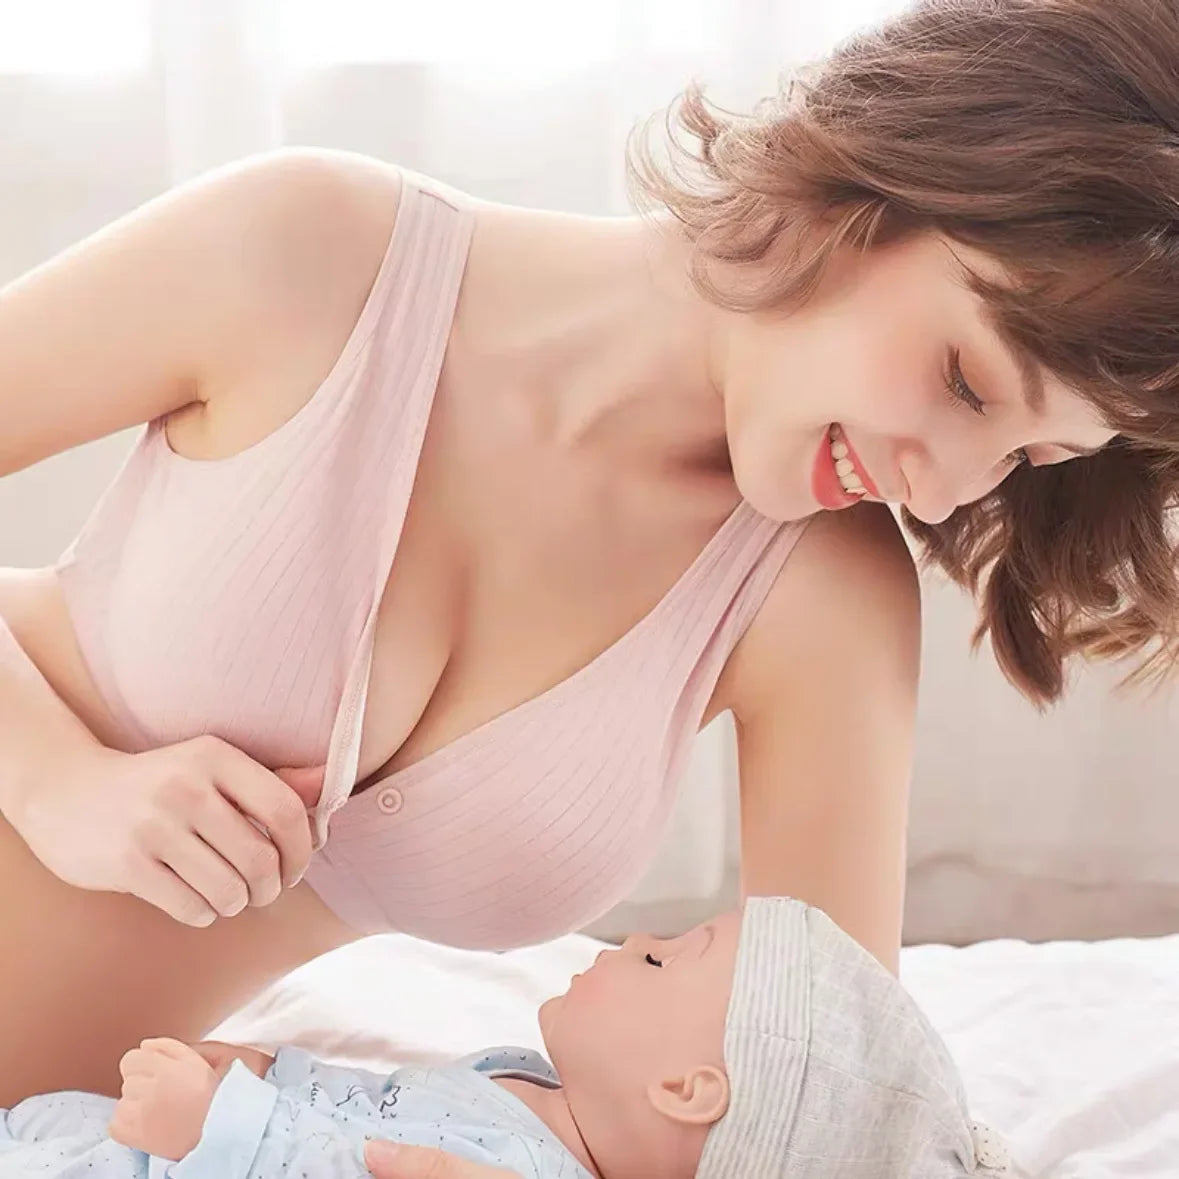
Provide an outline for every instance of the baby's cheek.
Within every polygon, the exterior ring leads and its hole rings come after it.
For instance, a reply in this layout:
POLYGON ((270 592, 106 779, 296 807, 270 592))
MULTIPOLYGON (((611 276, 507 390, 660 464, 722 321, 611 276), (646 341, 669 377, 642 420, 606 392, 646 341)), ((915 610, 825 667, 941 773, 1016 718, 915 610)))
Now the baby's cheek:
POLYGON ((624 988, 620 988, 615 981, 607 977, 605 972, 598 973, 590 972, 575 981, 564 1000, 565 1018, 572 1017, 579 1029, 579 1034, 593 1034, 593 1029, 604 1029, 617 1020, 617 1012, 629 1006, 630 1002, 624 988))

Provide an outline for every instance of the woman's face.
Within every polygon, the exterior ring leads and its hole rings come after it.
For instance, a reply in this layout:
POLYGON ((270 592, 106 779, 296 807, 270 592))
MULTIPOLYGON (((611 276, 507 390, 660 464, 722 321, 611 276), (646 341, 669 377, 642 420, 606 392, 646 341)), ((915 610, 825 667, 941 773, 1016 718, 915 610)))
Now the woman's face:
POLYGON ((977 252, 931 234, 865 252, 851 251, 833 263, 815 297, 797 311, 726 316, 721 335, 720 368, 730 452, 739 490, 763 515, 782 520, 801 518, 821 509, 836 510, 868 497, 906 505, 917 518, 933 524, 991 491, 1021 460, 1039 466, 1061 462, 1103 447, 1114 435, 1092 406, 1051 376, 1014 356, 989 321, 984 302, 967 287, 962 264, 990 279, 997 277, 995 264, 977 252))

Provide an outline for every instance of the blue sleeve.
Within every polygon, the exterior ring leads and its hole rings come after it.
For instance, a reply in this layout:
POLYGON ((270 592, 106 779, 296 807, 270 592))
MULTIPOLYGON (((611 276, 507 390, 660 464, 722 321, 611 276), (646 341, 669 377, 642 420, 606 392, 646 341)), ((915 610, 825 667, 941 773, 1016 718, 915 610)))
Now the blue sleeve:
POLYGON ((372 1179, 362 1158, 367 1140, 378 1137, 420 1145, 436 1146, 478 1163, 502 1166, 528 1179, 575 1177, 581 1172, 571 1157, 548 1158, 548 1152, 522 1141, 507 1127, 501 1127, 486 1143, 456 1126, 447 1131, 431 1119, 396 1120, 383 1105, 395 1106, 399 1090, 390 1078, 356 1070, 327 1067, 298 1051, 281 1053, 264 1081, 236 1061, 216 1092, 198 1146, 180 1163, 164 1164, 154 1159, 149 1179, 372 1179))
MULTIPOLYGON (((248 1179, 279 1097, 278 1089, 258 1077, 239 1061, 235 1061, 215 1093, 197 1147, 182 1160, 165 1169, 166 1179, 201 1179, 216 1176, 226 1179, 248 1179)), ((157 1179, 159 1165, 152 1165, 152 1179, 157 1179)))
MULTIPOLYGON (((363 1144, 379 1114, 367 1117, 369 1111, 359 1090, 349 1105, 347 1121, 315 1109, 305 1100, 278 1089, 270 1080, 262 1080, 240 1062, 235 1062, 216 1092, 198 1146, 182 1160, 158 1170, 159 1160, 155 1160, 150 1179, 280 1179, 291 1174, 309 1179, 371 1179, 363 1161, 363 1144)), ((335 1070, 341 1075, 330 1077, 333 1088, 343 1082, 345 1070, 335 1070)), ((317 1082, 323 1066, 314 1065, 314 1076, 317 1082)))
POLYGON ((358 1113, 363 1115, 366 1105, 374 1118, 379 1118, 381 1102, 393 1087, 389 1074, 377 1074, 356 1068, 327 1065, 300 1048, 280 1048, 267 1078, 282 1091, 298 1093, 307 1098, 328 1099, 335 1106, 353 1102, 358 1113))

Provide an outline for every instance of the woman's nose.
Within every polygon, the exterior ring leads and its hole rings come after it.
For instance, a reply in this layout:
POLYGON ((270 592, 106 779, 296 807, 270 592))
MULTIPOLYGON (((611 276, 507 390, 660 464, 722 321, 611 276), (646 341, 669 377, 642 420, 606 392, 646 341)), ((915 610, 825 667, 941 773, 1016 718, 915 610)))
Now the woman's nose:
POLYGON ((908 489, 908 496, 904 505, 917 519, 928 525, 939 524, 949 517, 958 505, 956 493, 953 482, 930 455, 912 451, 901 459, 902 470, 908 489))
POLYGON ((905 505, 916 518, 929 525, 941 524, 959 507, 982 498, 991 492, 1006 476, 1009 466, 1001 460, 997 462, 980 461, 977 457, 942 460, 927 452, 913 451, 901 461, 902 468, 909 490, 909 497, 905 505))

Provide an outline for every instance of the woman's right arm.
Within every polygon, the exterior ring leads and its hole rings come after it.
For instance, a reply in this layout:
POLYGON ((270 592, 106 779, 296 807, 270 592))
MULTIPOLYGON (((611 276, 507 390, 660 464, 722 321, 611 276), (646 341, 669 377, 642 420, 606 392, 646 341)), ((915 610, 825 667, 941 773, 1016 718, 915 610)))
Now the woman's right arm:
POLYGON ((203 738, 133 756, 104 747, 63 702, 0 618, 0 813, 47 868, 74 887, 134 894, 187 925, 206 926, 219 916, 231 916, 250 904, 268 904, 300 877, 311 854, 311 839, 303 802, 282 780, 238 750, 213 738, 203 738))
POLYGON ((358 315, 384 251, 396 206, 397 174, 376 162, 340 153, 282 152, 227 169, 164 194, 2 289, 0 301, 0 477, 87 441, 190 407, 276 425, 296 411, 325 373, 314 371, 321 357, 300 355, 319 347, 326 370, 358 315))
MULTIPOLYGON (((0 299, 0 476, 124 427, 191 408, 221 439, 265 434, 298 410, 325 374, 355 322, 383 255, 396 207, 397 173, 359 157, 322 153, 282 153, 222 171, 152 202, 3 289, 0 299)), ((311 851, 304 801, 284 782, 239 751, 210 737, 134 756, 107 749, 61 699, 10 633, 0 636, 0 811, 49 870, 78 887, 133 893, 188 924, 201 925, 250 903, 267 904, 301 875, 311 851)))
POLYGON ((4 602, 0 600, 0 814, 13 823, 20 802, 34 787, 37 780, 61 759, 83 758, 103 748, 84 723, 66 706, 25 651, 7 623, 3 611, 4 602))

